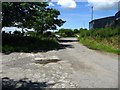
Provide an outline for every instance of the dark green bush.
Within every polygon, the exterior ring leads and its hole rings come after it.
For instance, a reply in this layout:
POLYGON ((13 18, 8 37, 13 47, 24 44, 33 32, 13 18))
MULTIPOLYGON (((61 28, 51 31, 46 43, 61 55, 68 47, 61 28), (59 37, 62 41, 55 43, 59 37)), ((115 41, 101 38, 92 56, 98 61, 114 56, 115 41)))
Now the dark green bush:
POLYGON ((8 33, 4 33, 3 35, 2 33, 2 52, 4 53, 9 52, 7 53, 12 52, 29 52, 40 51, 44 51, 53 49, 57 48, 59 44, 58 43, 55 38, 49 39, 51 38, 42 38, 38 36, 39 37, 35 36, 37 37, 27 36, 23 36, 9 35, 8 33))
POLYGON ((120 34, 120 28, 103 28, 99 29, 87 30, 81 30, 79 35, 79 39, 81 43, 82 43, 88 47, 95 49, 99 50, 97 49, 110 52, 117 53, 119 54, 120 52, 118 44, 119 40, 118 42, 119 39, 118 38, 120 34))
POLYGON ((103 28, 99 29, 87 30, 84 30, 80 31, 80 35, 79 33, 80 37, 88 37, 89 36, 95 38, 95 37, 98 38, 98 37, 101 38, 107 38, 120 34, 118 31, 120 30, 120 29, 114 28, 115 29, 111 28, 103 28))

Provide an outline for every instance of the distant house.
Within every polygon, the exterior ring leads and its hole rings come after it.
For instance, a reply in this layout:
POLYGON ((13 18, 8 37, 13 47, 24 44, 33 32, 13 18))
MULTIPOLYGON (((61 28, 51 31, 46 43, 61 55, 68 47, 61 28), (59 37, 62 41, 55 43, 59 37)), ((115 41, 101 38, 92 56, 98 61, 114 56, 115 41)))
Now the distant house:
MULTIPOLYGON (((112 16, 98 19, 93 20, 90 22, 89 23, 89 29, 102 28, 113 26, 119 26, 120 28, 120 7, 118 7, 118 11, 119 10, 115 15, 116 16, 112 16)), ((120 3, 120 2, 119 1, 119 3, 120 3)))

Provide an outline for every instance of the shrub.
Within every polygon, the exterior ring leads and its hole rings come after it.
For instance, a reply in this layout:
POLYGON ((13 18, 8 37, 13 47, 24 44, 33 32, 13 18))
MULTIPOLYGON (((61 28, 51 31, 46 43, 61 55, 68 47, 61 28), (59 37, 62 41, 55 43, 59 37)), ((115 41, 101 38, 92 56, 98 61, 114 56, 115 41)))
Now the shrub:
POLYGON ((103 28, 99 29, 87 30, 81 30, 79 34, 79 39, 81 43, 84 43, 82 44, 89 46, 87 47, 91 47, 97 49, 98 49, 98 48, 103 50, 112 52, 116 53, 120 53, 119 47, 118 44, 118 40, 120 33, 120 32, 118 32, 120 29, 118 28, 103 28))

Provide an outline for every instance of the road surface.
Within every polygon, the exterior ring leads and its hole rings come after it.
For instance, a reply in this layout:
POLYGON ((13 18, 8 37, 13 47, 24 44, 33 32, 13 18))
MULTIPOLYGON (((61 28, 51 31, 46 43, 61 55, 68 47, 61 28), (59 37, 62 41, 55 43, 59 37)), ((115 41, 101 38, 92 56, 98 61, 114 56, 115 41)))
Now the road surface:
POLYGON ((89 49, 78 42, 77 42, 76 38, 62 38, 61 41, 61 48, 57 50, 47 51, 49 52, 27 53, 12 53, 8 55, 2 55, 2 77, 4 82, 3 85, 4 87, 11 86, 14 88, 26 88, 24 87, 33 88, 60 88, 118 88, 118 57, 117 55, 100 52, 93 50, 89 49), (35 63, 36 57, 37 59, 44 58, 48 58, 46 59, 52 58, 56 58, 60 60, 60 61, 43 64, 37 63, 35 63), (24 81, 24 84, 23 82, 19 81, 24 81), (8 82, 12 82, 12 85, 11 84, 11 83, 8 82))

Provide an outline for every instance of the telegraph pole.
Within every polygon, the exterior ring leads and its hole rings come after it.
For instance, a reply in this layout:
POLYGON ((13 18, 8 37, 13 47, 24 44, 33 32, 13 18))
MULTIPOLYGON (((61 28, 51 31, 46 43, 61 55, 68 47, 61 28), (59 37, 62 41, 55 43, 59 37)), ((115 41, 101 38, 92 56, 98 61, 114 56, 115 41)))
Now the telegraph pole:
POLYGON ((91 6, 91 22, 93 19, 93 6, 91 6))
POLYGON ((120 1, 118 1, 118 11, 120 11, 120 1))

